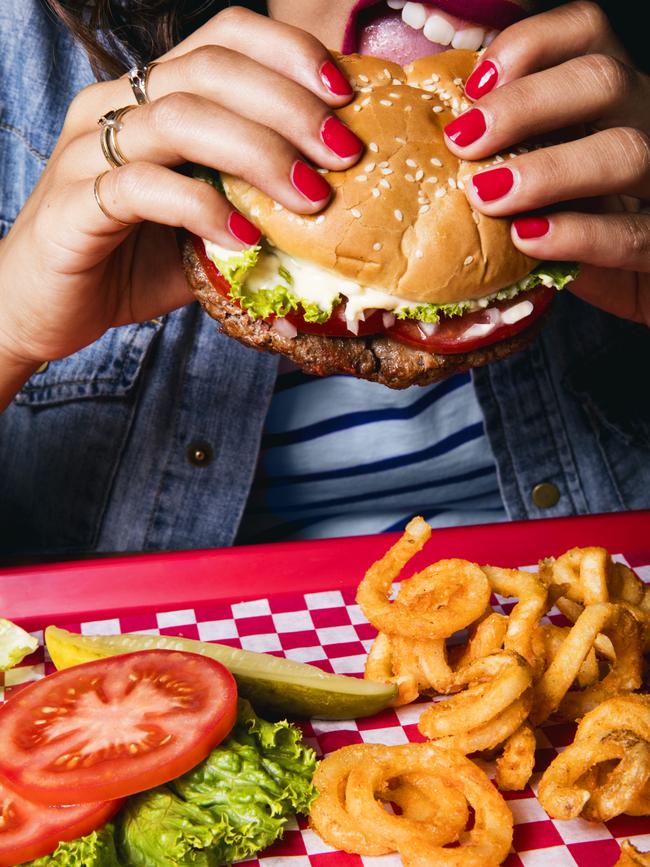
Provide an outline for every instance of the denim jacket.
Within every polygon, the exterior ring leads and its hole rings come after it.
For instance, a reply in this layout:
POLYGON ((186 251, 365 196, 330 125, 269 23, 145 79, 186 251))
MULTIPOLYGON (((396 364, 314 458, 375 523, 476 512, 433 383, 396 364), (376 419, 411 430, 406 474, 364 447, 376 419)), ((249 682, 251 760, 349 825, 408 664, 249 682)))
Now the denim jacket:
MULTIPOLYGON (((221 546, 233 543, 254 474, 261 433, 276 378, 277 358, 246 348, 221 334, 194 303, 161 319, 111 330, 93 345, 34 374, 0 418, 0 556, 39 552, 63 556, 86 552, 221 546)), ((565 292, 557 298, 551 320, 540 338, 524 352, 474 373, 474 383, 498 466, 499 480, 508 514, 513 520, 650 507, 650 331, 605 314, 565 292), (560 498, 539 498, 540 483, 560 498)), ((59 135, 68 105, 76 92, 93 80, 87 59, 39 0, 2 0, 0 14, 0 237, 8 231, 36 182, 59 135)))

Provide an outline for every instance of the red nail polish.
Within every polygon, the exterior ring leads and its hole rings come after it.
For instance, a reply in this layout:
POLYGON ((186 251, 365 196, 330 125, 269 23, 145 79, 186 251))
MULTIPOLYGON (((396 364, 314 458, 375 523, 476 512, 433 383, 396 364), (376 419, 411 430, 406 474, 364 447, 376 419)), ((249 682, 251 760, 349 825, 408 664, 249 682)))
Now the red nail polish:
POLYGON ((348 158, 360 154, 363 147, 362 141, 344 124, 337 117, 331 116, 326 119, 321 128, 321 137, 324 143, 338 156, 342 158, 348 158))
POLYGON ((466 147, 472 144, 480 138, 486 131, 486 122, 482 111, 476 108, 473 108, 446 126, 444 131, 447 137, 455 144, 460 147, 466 147))
POLYGON ((496 86, 498 79, 498 71, 494 63, 488 60, 481 63, 472 73, 468 79, 465 86, 465 94, 474 100, 477 100, 489 92, 496 86))
POLYGON ((327 61, 321 67, 319 71, 320 77, 327 88, 334 96, 351 96, 354 92, 352 87, 345 76, 333 62, 327 61))
POLYGON ((229 216, 227 222, 227 226, 229 231, 236 239, 249 246, 255 245, 260 241, 261 233, 257 227, 241 214, 236 211, 232 211, 229 216))
POLYGON ((527 217, 518 219, 513 222, 517 235, 522 239, 535 239, 546 235, 550 228, 550 221, 545 217, 527 217))
POLYGON ((293 165, 290 176, 292 183, 298 192, 300 193, 312 203, 320 202, 328 198, 331 192, 331 188, 325 179, 315 170, 303 161, 297 160, 293 165))
POLYGON ((514 184, 514 175, 511 169, 504 167, 494 169, 477 174, 472 177, 472 184, 479 198, 484 202, 490 202, 501 198, 510 192, 514 184))

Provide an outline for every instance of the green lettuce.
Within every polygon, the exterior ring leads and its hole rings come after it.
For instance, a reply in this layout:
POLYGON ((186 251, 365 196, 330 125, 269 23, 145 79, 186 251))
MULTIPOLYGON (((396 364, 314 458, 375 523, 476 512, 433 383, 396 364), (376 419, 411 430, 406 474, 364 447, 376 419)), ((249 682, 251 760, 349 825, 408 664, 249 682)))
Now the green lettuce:
POLYGON ((199 766, 170 784, 129 799, 122 813, 118 831, 118 846, 129 864, 139 867, 154 865, 179 865, 195 867, 214 867, 252 856, 272 843, 281 836, 290 816, 297 812, 307 813, 315 795, 312 780, 316 764, 315 753, 303 743, 300 731, 285 721, 269 723, 256 716, 248 702, 240 699, 237 723, 226 740, 199 766))
POLYGON ((114 839, 114 825, 110 823, 100 829, 80 839, 70 842, 60 843, 53 854, 29 862, 28 867, 120 867, 120 862, 117 855, 114 839))
MULTIPOLYGON (((492 301, 506 300, 514 297, 520 293, 542 285, 559 290, 563 289, 568 283, 575 279, 579 268, 575 263, 555 262, 545 262, 540 265, 521 280, 487 297, 492 301)), ((400 319, 415 319, 419 321, 430 323, 437 323, 443 315, 447 317, 460 316, 469 310, 474 302, 468 301, 461 301, 453 304, 426 304, 408 307, 395 311, 395 315, 400 319)))

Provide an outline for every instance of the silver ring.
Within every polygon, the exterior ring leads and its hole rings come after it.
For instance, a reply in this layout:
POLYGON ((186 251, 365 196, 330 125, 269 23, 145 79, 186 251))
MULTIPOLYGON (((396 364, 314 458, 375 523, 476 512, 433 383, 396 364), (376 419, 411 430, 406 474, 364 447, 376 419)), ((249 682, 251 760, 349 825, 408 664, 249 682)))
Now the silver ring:
POLYGON ((98 120, 98 124, 102 127, 100 135, 100 139, 102 151, 110 167, 115 168, 125 165, 129 162, 128 158, 124 155, 119 146, 117 139, 117 134, 123 127, 122 119, 126 113, 137 107, 133 105, 129 105, 118 109, 109 111, 98 120))
POLYGON ((157 63, 156 61, 142 66, 135 66, 127 73, 128 79, 138 105, 143 105, 149 103, 150 101, 147 91, 147 85, 150 72, 157 63))

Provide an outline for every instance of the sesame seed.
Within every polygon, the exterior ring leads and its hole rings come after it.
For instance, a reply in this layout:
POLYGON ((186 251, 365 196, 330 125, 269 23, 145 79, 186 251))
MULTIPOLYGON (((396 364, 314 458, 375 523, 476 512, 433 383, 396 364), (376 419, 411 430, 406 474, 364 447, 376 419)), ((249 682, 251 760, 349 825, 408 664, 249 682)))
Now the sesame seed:
POLYGON ((512 159, 516 157, 518 155, 515 153, 511 153, 513 152, 509 153, 509 157, 512 159))
POLYGON ((379 242, 375 242, 373 245, 373 250, 378 251, 380 251, 382 248, 382 244, 379 242))
POLYGON ((352 216, 353 216, 357 219, 361 217, 361 212, 360 210, 356 208, 352 208, 351 211, 352 216))
POLYGON ((359 74, 358 79, 360 81, 364 83, 368 83, 369 81, 369 77, 364 74, 359 74))
POLYGON ((354 106, 353 110, 356 112, 362 111, 361 110, 362 106, 358 104, 354 106))
POLYGON ((402 138, 403 137, 396 136, 395 139, 396 142, 401 145, 406 145, 406 139, 402 138))
POLYGON ((469 103, 468 103, 464 100, 462 100, 461 103, 460 108, 461 106, 461 111, 463 112, 467 111, 470 107, 469 103))
POLYGON ((254 217, 259 217, 260 213, 260 208, 256 206, 251 209, 251 215, 254 217))
POLYGON ((405 174, 405 180, 407 180, 409 182, 415 182, 415 178, 412 173, 409 173, 405 174))
POLYGON ((437 105, 433 107, 433 112, 435 113, 439 113, 443 111, 443 107, 441 105, 437 105))
POLYGON ((400 99, 400 95, 396 93, 390 91, 389 96, 395 99, 400 99))
POLYGON ((391 187, 390 183, 389 182, 386 178, 383 178, 383 179, 379 181, 379 185, 386 189, 390 189, 391 187))
POLYGON ((450 177, 448 180, 448 185, 449 183, 450 188, 455 189, 457 188, 456 182, 454 178, 450 177))
POLYGON ((384 68, 384 73, 387 78, 390 79, 392 78, 392 75, 388 68, 384 68))
POLYGON ((393 104, 390 100, 384 99, 383 99, 379 101, 381 105, 388 107, 392 106, 393 104))
POLYGON ((380 168, 384 168, 389 167, 390 163, 390 162, 385 160, 381 162, 380 161, 379 166, 380 168))
POLYGON ((325 215, 322 215, 322 214, 318 216, 315 221, 316 224, 321 224, 326 220, 325 215))
POLYGON ((408 104, 406 106, 405 104, 404 111, 405 113, 413 111, 412 110, 412 105, 408 104))
POLYGON ((474 260, 474 258, 472 255, 468 255, 464 261, 464 265, 467 266, 471 265, 474 260))
POLYGON ((417 162, 411 158, 407 158, 405 162, 407 166, 414 168, 417 168, 417 162))
POLYGON ((377 153, 379 149, 377 144, 371 141, 368 145, 368 149, 373 152, 377 153))
POLYGON ((364 182, 368 180, 367 175, 363 174, 360 174, 355 177, 356 181, 360 182, 364 182))
POLYGON ((401 210, 397 209, 395 209, 394 214, 395 218, 399 221, 401 222, 403 219, 403 214, 401 210))
POLYGON ((460 106, 460 102, 458 98, 454 98, 452 101, 452 108, 456 111, 458 111, 460 106))
POLYGON ((370 162, 364 166, 364 171, 368 173, 372 172, 375 169, 376 165, 374 162, 370 162))
POLYGON ((446 195, 446 190, 444 187, 440 187, 436 190, 435 197, 440 198, 446 195))
POLYGON ((389 175, 393 173, 393 170, 390 168, 383 168, 382 167, 381 172, 383 175, 389 175))
POLYGON ((440 78, 440 76, 436 74, 432 74, 430 78, 431 81, 434 82, 439 82, 440 78))
POLYGON ((425 86, 433 84, 433 80, 432 78, 428 78, 428 79, 423 80, 423 85, 425 85, 425 86))
POLYGON ((395 78, 391 80, 393 85, 398 86, 402 85, 404 83, 400 80, 395 78))
POLYGON ((460 190, 464 190, 465 188, 464 182, 461 180, 459 180, 457 184, 457 185, 460 190))
POLYGON ((276 201, 273 205, 273 210, 278 211, 282 210, 282 205, 276 201))
POLYGON ((415 179, 416 181, 420 181, 424 176, 424 172, 422 169, 418 169, 418 170, 415 175, 415 179))
POLYGON ((371 190, 371 194, 376 198, 380 196, 381 195, 380 190, 376 187, 371 190))
POLYGON ((500 155, 496 155, 495 158, 495 162, 503 162, 505 161, 503 157, 500 155))
POLYGON ((317 172, 321 174, 326 174, 328 171, 328 169, 324 168, 317 168, 317 172))
POLYGON ((476 211, 472 210, 472 217, 475 223, 478 224, 479 222, 479 217, 476 211))
POLYGON ((433 96, 430 94, 426 93, 421 95, 421 99, 428 101, 433 99, 433 96))
POLYGON ((438 182, 438 177, 436 176, 430 176, 427 180, 427 182, 431 183, 435 183, 434 184, 438 182))
POLYGON ((366 87, 359 88, 359 92, 364 93, 369 93, 373 92, 373 87, 371 86, 364 86, 366 87))
POLYGON ((459 77, 458 77, 453 80, 454 85, 459 86, 462 84, 462 79, 459 77))
POLYGON ((423 204, 419 209, 419 214, 422 214, 421 215, 425 214, 430 210, 430 206, 427 204, 423 204))
POLYGON ((443 165, 442 161, 435 157, 430 159, 431 164, 438 167, 442 167, 443 165))
POLYGON ((451 99, 451 94, 447 91, 442 91, 441 90, 440 95, 443 100, 447 100, 451 99))
POLYGON ((418 249, 417 251, 416 249, 415 255, 417 259, 421 259, 425 256, 424 255, 423 251, 418 249))
POLYGON ((363 107, 364 107, 368 105, 371 102, 371 98, 370 97, 366 97, 362 100, 361 105, 363 107))

